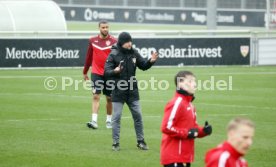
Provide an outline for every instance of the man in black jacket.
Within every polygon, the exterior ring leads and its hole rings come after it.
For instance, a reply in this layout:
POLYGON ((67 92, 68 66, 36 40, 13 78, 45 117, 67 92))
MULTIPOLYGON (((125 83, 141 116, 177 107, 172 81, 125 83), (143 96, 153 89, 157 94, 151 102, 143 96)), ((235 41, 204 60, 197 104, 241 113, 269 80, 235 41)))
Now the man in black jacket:
POLYGON ((105 75, 109 81, 114 81, 114 83, 111 97, 112 99, 113 110, 112 123, 112 133, 113 143, 112 148, 115 152, 120 150, 119 142, 120 136, 120 122, 124 103, 127 104, 131 112, 134 122, 135 129, 137 141, 137 147, 142 150, 148 150, 148 147, 144 139, 143 124, 140 104, 139 101, 139 94, 138 90, 137 81, 135 77, 136 71, 136 67, 142 70, 146 70, 150 68, 158 58, 158 52, 152 53, 150 60, 143 59, 136 49, 132 48, 132 39, 129 33, 123 32, 119 34, 117 45, 113 46, 105 64, 105 75))

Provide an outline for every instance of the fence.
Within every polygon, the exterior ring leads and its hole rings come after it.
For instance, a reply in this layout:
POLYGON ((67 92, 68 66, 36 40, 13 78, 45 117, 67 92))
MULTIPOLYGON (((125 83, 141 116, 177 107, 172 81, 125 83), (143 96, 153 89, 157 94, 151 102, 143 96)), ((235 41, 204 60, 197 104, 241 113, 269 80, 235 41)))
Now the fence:
MULTIPOLYGON (((165 0, 139 0, 141 1, 133 0, 54 0, 55 2, 59 4, 82 5, 106 6, 117 6, 123 7, 121 6, 134 7, 156 7, 175 8, 206 8, 207 2, 207 0, 175 0, 171 1, 165 0)), ((218 0, 217 3, 218 3, 217 7, 220 8, 243 9, 266 9, 266 0, 230 0, 232 1, 226 0, 218 0)))

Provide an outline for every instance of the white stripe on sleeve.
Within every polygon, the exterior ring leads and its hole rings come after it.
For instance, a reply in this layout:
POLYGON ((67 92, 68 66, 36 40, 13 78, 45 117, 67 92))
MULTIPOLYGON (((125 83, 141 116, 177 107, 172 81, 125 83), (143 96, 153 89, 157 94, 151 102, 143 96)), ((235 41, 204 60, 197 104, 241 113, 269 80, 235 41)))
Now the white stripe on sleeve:
POLYGON ((227 159, 230 157, 230 153, 226 151, 225 151, 220 155, 219 160, 218 167, 225 167, 227 159))
POLYGON ((174 104, 173 108, 168 121, 167 126, 168 129, 171 129, 172 125, 172 122, 176 114, 176 112, 180 103, 182 100, 182 98, 180 97, 178 97, 174 104))

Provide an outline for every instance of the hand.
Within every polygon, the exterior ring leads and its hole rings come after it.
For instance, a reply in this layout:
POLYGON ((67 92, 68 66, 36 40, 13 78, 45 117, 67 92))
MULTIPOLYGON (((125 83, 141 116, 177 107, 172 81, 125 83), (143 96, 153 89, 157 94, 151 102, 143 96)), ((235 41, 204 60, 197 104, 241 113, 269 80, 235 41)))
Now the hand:
POLYGON ((118 66, 114 69, 114 72, 117 74, 121 72, 123 68, 122 63, 122 61, 121 61, 118 66))
POLYGON ((212 131, 212 126, 208 124, 208 121, 205 121, 205 125, 203 129, 204 133, 208 135, 211 135, 212 131))
POLYGON ((198 135, 198 129, 197 128, 193 128, 189 130, 188 133, 188 138, 193 139, 197 137, 198 135))
POLYGON ((89 80, 89 76, 88 78, 87 74, 83 74, 84 80, 84 81, 89 80))
POLYGON ((151 58, 150 62, 152 63, 156 61, 158 57, 158 52, 151 52, 151 58))

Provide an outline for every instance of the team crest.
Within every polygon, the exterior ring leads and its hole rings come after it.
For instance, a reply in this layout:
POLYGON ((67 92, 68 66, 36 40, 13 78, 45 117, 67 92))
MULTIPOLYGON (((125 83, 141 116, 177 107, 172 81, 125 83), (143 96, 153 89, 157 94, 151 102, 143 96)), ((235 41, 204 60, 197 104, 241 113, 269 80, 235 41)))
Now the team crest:
POLYGON ((132 58, 133 63, 136 64, 136 58, 132 58))
POLYGON ((106 45, 108 46, 112 43, 109 41, 110 40, 106 41, 106 45))
POLYGON ((249 51, 249 46, 247 45, 243 45, 241 46, 240 47, 240 51, 243 57, 246 57, 248 55, 249 51))

